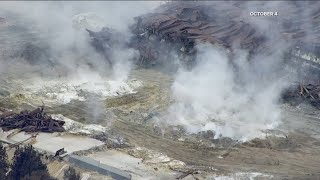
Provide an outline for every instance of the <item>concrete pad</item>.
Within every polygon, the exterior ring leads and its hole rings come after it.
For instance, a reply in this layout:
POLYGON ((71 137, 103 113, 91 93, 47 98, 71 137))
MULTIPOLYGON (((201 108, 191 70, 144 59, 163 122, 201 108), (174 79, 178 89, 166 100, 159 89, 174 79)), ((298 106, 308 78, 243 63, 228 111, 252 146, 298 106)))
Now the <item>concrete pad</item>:
POLYGON ((119 151, 113 150, 109 150, 107 151, 94 153, 87 156, 101 163, 120 169, 130 173, 132 175, 132 179, 146 179, 150 180, 157 179, 175 179, 178 175, 177 173, 167 169, 158 168, 156 171, 153 167, 147 165, 142 162, 142 159, 136 158, 125 153, 119 151))
POLYGON ((69 154, 76 151, 89 149, 93 147, 103 145, 104 143, 98 140, 86 137, 76 136, 58 136, 60 137, 55 137, 35 143, 33 146, 37 148, 42 149, 48 152, 53 153, 62 148, 66 149, 64 150, 69 154))
POLYGON ((78 156, 76 155, 70 155, 68 161, 76 166, 80 167, 81 168, 90 170, 95 171, 103 175, 112 177, 113 178, 119 180, 131 180, 131 176, 129 173, 117 168, 100 163, 100 161, 93 160, 92 158, 78 156))
MULTIPOLYGON (((37 149, 45 151, 54 155, 56 151, 62 148, 65 148, 65 152, 66 150, 68 155, 69 154, 76 151, 85 150, 89 149, 93 147, 102 145, 105 144, 101 141, 92 138, 61 133, 41 133, 41 132, 37 135, 35 143, 31 144, 37 149)), ((11 133, 15 131, 16 130, 10 130, 12 131, 4 132, 1 128, 0 133, 0 140, 8 143, 12 144, 23 141, 31 137, 31 135, 24 132, 21 132, 9 138, 6 137, 11 133)), ((27 143, 31 141, 28 141, 24 143, 27 143)))

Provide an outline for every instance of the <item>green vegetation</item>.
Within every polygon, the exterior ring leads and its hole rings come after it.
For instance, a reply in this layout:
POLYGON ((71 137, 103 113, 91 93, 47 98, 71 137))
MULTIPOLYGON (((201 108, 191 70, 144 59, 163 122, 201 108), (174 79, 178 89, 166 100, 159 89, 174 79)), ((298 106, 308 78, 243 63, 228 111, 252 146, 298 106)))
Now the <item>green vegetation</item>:
POLYGON ((2 180, 6 179, 6 173, 8 172, 9 168, 8 159, 7 155, 6 150, 0 142, 0 180, 2 180))
POLYGON ((80 180, 80 174, 76 172, 76 170, 72 167, 70 166, 66 171, 65 169, 64 176, 64 180, 80 180))
POLYGON ((8 179, 17 180, 47 180, 54 179, 49 176, 46 165, 41 161, 41 157, 39 153, 36 151, 34 149, 31 145, 27 145, 29 146, 22 147, 18 147, 15 152, 14 156, 14 160, 11 166, 11 170, 8 176, 8 179))

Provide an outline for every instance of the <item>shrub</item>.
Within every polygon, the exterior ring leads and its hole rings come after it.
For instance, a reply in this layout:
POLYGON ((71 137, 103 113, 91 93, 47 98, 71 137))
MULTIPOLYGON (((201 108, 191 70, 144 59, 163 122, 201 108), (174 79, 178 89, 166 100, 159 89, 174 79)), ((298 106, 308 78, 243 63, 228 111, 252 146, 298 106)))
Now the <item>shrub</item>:
POLYGON ((6 150, 0 142, 0 180, 2 180, 7 179, 6 174, 7 173, 9 168, 8 159, 7 155, 6 150))
POLYGON ((69 167, 66 171, 65 169, 64 176, 64 180, 80 180, 80 176, 79 173, 77 173, 73 167, 69 166, 69 167))
POLYGON ((23 147, 18 147, 16 150, 14 154, 14 159, 13 163, 11 167, 10 178, 13 180, 28 179, 28 180, 32 177, 36 176, 41 179, 45 178, 50 179, 51 179, 48 173, 46 165, 42 163, 40 155, 36 150, 35 152, 34 148, 30 145, 23 147))

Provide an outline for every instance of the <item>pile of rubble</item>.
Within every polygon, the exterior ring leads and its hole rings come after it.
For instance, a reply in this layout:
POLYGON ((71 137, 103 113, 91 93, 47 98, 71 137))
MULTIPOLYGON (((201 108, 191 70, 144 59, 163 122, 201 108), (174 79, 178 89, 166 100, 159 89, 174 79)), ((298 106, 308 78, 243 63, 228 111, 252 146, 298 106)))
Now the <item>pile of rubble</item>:
POLYGON ((160 13, 153 13, 142 16, 136 18, 136 25, 132 31, 138 35, 144 34, 148 37, 152 35, 156 36, 161 41, 179 44, 179 50, 186 53, 191 54, 197 50, 193 49, 197 42, 206 42, 226 48, 231 48, 232 44, 238 41, 241 47, 245 49, 254 50, 264 41, 264 37, 251 25, 243 21, 238 20, 239 15, 240 11, 234 7, 229 7, 232 13, 237 13, 232 15, 228 14, 227 16, 213 5, 208 5, 205 3, 184 3, 179 2, 175 3, 171 3, 161 9, 160 13))
POLYGON ((294 104, 297 105, 303 102, 307 102, 314 106, 318 108, 320 108, 320 84, 317 85, 313 84, 309 84, 295 83, 297 84, 293 84, 283 93, 282 97, 285 102, 289 102, 294 104))
POLYGON ((49 133, 56 132, 64 132, 65 130, 63 126, 65 122, 60 120, 56 120, 47 115, 44 111, 44 106, 42 106, 30 112, 26 110, 23 111, 18 114, 8 111, 4 112, 0 117, 0 128, 1 126, 4 131, 6 131, 14 129, 20 129, 21 131, 30 132, 51 132, 49 133))
MULTIPOLYGON (((140 55, 139 64, 156 64, 162 61, 160 55, 165 55, 174 50, 180 56, 189 57, 195 55, 198 50, 194 47, 199 43, 207 42, 226 49, 232 52, 234 47, 238 48, 245 49, 251 54, 259 52, 268 53, 268 49, 271 49, 275 42, 270 42, 270 32, 264 32, 252 21, 262 17, 250 17, 248 9, 249 4, 245 2, 231 2, 227 4, 216 2, 178 2, 167 3, 161 6, 153 13, 146 14, 135 18, 135 22, 130 28, 134 36, 126 46, 139 50, 140 55)), ((284 9, 280 7, 281 12, 287 16, 267 17, 262 18, 273 25, 279 34, 277 40, 282 39, 295 47, 306 48, 311 51, 314 51, 320 47, 320 32, 320 12, 318 8, 319 2, 313 2, 301 4, 293 2, 288 2, 287 5, 290 9, 284 9), (307 8, 310 14, 308 17, 302 16, 307 8)), ((94 33, 90 32, 95 47, 101 51, 101 49, 109 49, 113 46, 110 42, 113 38, 123 37, 116 34, 118 33, 104 30, 94 33)), ((192 58, 187 58, 187 60, 195 60, 192 58)), ((171 58, 163 58, 167 60, 171 58)))
POLYGON ((86 29, 89 34, 89 35, 91 38, 91 44, 97 51, 98 52, 102 53, 106 58, 109 64, 112 65, 110 58, 112 55, 112 50, 121 48, 125 43, 125 35, 111 28, 103 27, 100 32, 95 32, 88 29, 86 29))

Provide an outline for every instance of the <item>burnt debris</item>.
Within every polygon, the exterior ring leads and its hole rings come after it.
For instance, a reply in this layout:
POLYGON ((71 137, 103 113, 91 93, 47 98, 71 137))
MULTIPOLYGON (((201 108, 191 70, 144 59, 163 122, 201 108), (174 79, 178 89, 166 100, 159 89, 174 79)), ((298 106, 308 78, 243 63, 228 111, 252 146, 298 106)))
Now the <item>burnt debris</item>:
POLYGON ((121 33, 115 30, 110 28, 105 27, 99 32, 95 32, 88 29, 85 30, 88 32, 91 39, 91 45, 95 48, 97 52, 101 53, 106 59, 109 64, 112 65, 111 57, 112 55, 112 50, 117 49, 115 48, 120 48, 125 45, 125 43, 124 34, 121 33))
MULTIPOLYGON (((134 22, 130 29, 133 35, 130 42, 127 43, 128 46, 139 51, 140 55, 137 65, 156 64, 162 63, 162 59, 169 61, 173 58, 163 58, 162 55, 166 55, 173 51, 183 58, 178 59, 193 62, 197 49, 195 48, 198 43, 210 43, 222 48, 228 49, 230 53, 235 48, 246 49, 252 56, 258 52, 267 53, 276 43, 267 38, 274 35, 269 33, 275 33, 276 40, 282 40, 295 47, 298 46, 302 48, 306 47, 309 52, 319 53, 320 45, 319 26, 320 12, 318 8, 319 2, 304 3, 306 7, 290 2, 291 10, 280 9, 282 14, 287 14, 284 16, 265 17, 277 32, 262 31, 256 24, 252 22, 247 7, 249 5, 244 2, 231 2, 227 5, 223 6, 217 2, 171 2, 165 4, 158 8, 155 12, 136 17, 134 22), (310 16, 310 21, 306 21, 305 9, 308 9, 310 16)), ((94 47, 100 51, 108 52, 110 37, 120 37, 114 32, 103 30, 99 32, 89 32, 93 41, 94 47), (106 34, 108 38, 104 38, 106 34)), ((255 20, 260 19, 257 16, 255 20)))
POLYGON ((64 132, 65 130, 63 126, 65 122, 60 120, 56 120, 49 116, 44 112, 44 106, 42 106, 32 111, 30 111, 24 110, 17 114, 12 112, 5 112, 1 115, 0 116, 0 126, 4 131, 8 131, 14 129, 21 129, 21 131, 30 132, 64 132))
POLYGON ((288 102, 294 105, 297 105, 304 102, 308 103, 317 108, 320 109, 320 84, 312 84, 294 83, 296 84, 292 84, 287 90, 285 90, 282 96, 282 100, 283 98, 284 102, 288 102))

